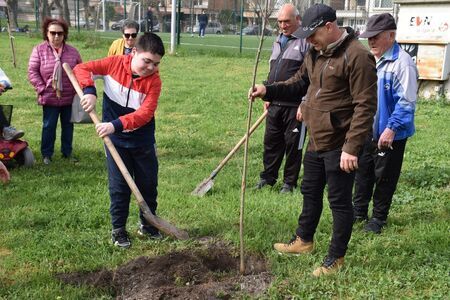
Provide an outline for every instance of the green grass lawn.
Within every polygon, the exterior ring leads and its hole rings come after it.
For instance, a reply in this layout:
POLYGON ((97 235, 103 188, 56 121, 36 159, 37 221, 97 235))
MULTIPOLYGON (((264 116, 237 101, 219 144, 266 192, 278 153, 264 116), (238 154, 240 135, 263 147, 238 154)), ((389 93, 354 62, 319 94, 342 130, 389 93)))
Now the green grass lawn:
MULTIPOLYGON (((450 208, 450 122, 450 105, 443 101, 427 101, 419 100, 416 113, 417 134, 408 141, 402 175, 394 199, 388 226, 381 236, 363 234, 361 225, 355 226, 343 271, 328 278, 314 279, 310 274, 326 254, 331 232, 331 213, 326 204, 315 238, 317 248, 314 254, 295 257, 278 255, 271 249, 274 242, 287 241, 294 232, 302 199, 298 189, 293 195, 283 196, 278 195, 279 184, 272 190, 257 192, 249 189, 246 196, 245 219, 245 248, 247 252, 260 253, 268 259, 275 280, 264 298, 271 299, 421 299, 425 298, 448 299, 450 262, 449 224, 450 208)), ((110 240, 109 198, 107 188, 107 174, 102 142, 95 134, 92 125, 75 125, 74 153, 81 161, 75 165, 60 158, 60 141, 56 142, 54 161, 50 166, 44 166, 40 154, 42 111, 36 103, 36 94, 27 80, 27 66, 32 47, 40 42, 39 37, 16 35, 17 67, 13 69, 7 34, 0 32, 0 66, 8 74, 15 87, 0 97, 0 104, 14 104, 13 125, 26 131, 25 137, 38 160, 32 169, 19 168, 11 170, 12 179, 9 185, 0 185, 0 299, 112 299, 105 291, 66 285, 55 279, 54 274, 62 272, 90 271, 102 268, 113 268, 141 255, 153 256, 196 246, 192 240, 180 242, 169 238, 160 243, 144 242, 136 238, 137 206, 133 201, 128 227, 132 233, 133 247, 124 252, 113 247, 110 240)), ((216 178, 212 193, 201 199, 189 194, 217 165, 244 134, 247 114, 246 94, 251 83, 255 51, 239 55, 235 52, 181 44, 176 56, 164 56, 161 66, 163 88, 157 113, 157 141, 160 167, 159 180, 159 216, 188 231, 192 239, 210 235, 227 241, 239 249, 239 205, 242 164, 242 150, 230 161, 216 178)), ((72 44, 79 49, 85 61, 106 55, 111 38, 120 36, 116 33, 107 40, 91 35, 88 48, 83 35, 74 34, 72 44)), ((263 125, 250 140, 248 186, 256 185, 262 166, 263 125)), ((269 51, 264 51, 256 82, 264 80, 268 70, 267 62, 269 51)), ((181 41, 212 42, 219 43, 230 37, 213 36, 202 39, 187 36, 181 41)), ((263 112, 260 100, 254 104, 254 121, 263 112)), ((266 41, 265 48, 270 49, 270 41, 266 41)))

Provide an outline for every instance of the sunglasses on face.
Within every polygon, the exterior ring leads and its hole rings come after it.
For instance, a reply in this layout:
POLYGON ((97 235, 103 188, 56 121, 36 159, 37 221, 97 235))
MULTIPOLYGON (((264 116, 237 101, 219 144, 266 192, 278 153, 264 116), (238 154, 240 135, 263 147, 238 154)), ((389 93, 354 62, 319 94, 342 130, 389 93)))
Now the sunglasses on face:
POLYGON ((60 36, 64 35, 64 32, 62 31, 49 31, 49 33, 53 36, 57 35, 60 36))
POLYGON ((137 33, 130 33, 132 34, 128 33, 125 33, 123 34, 125 38, 129 39, 131 36, 131 38, 135 38, 137 37, 137 33))

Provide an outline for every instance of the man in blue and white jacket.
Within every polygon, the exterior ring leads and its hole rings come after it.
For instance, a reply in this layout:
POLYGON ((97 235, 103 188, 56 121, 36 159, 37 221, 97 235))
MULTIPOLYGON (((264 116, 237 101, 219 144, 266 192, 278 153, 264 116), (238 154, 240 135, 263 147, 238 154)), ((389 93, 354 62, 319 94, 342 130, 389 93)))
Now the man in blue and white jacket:
POLYGON ((400 174, 406 142, 415 132, 414 117, 417 93, 417 84, 418 74, 417 69, 412 59, 399 45, 395 40, 396 32, 396 24, 394 19, 390 14, 386 13, 373 16, 369 18, 365 32, 360 35, 361 38, 367 38, 371 53, 375 56, 376 62, 378 82, 378 105, 372 133, 367 140, 360 158, 355 180, 354 211, 354 222, 367 220, 369 202, 373 197, 373 215, 363 229, 368 232, 381 233, 383 226, 385 226, 392 200, 400 174))

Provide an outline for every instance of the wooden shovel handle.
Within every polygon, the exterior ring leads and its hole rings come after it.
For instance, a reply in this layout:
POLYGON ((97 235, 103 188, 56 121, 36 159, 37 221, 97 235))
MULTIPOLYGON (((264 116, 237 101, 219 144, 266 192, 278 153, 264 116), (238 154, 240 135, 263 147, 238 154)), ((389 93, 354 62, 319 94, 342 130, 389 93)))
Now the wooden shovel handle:
MULTIPOLYGON (((167 234, 174 236, 179 239, 183 240, 189 238, 187 232, 179 230, 175 226, 160 218, 152 213, 131 176, 111 140, 108 136, 104 136, 103 140, 105 144, 131 190, 133 194, 136 198, 139 206, 142 211, 145 218, 148 222, 162 231, 167 234)), ((81 100, 84 94, 70 66, 64 62, 63 67, 77 93, 81 100)), ((93 109, 89 114, 94 124, 101 123, 95 111, 93 109)))
MULTIPOLYGON (((214 179, 219 172, 230 159, 244 143, 245 142, 247 138, 247 134, 246 133, 234 147, 212 172, 209 179, 214 179)), ((266 117, 268 113, 268 110, 265 110, 263 113, 253 125, 250 129, 249 133, 250 137, 255 130, 256 130, 266 117)))

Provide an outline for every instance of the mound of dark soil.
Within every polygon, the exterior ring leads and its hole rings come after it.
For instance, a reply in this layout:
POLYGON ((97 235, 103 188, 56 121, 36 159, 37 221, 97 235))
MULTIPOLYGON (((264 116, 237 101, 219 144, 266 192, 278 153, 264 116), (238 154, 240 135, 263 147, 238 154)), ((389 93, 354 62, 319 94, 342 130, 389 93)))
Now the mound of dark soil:
POLYGON ((95 272, 85 273, 57 274, 57 277, 65 283, 80 285, 84 284, 100 288, 112 289, 117 299, 227 299, 238 298, 245 294, 255 296, 264 292, 267 288, 271 281, 271 277, 267 270, 266 262, 261 258, 256 256, 247 256, 245 265, 247 270, 247 275, 239 275, 239 258, 230 254, 230 249, 222 245, 213 245, 209 244, 199 249, 174 252, 158 257, 140 257, 121 266, 114 270, 100 270, 95 272))

